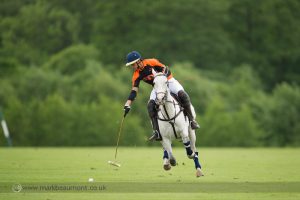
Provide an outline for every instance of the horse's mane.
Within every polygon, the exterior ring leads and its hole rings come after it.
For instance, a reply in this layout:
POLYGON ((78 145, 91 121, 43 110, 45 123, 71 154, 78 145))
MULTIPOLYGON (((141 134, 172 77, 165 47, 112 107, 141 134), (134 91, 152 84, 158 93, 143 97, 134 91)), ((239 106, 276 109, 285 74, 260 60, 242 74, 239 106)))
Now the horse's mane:
POLYGON ((162 72, 157 72, 154 77, 160 76, 164 76, 166 75, 162 72))

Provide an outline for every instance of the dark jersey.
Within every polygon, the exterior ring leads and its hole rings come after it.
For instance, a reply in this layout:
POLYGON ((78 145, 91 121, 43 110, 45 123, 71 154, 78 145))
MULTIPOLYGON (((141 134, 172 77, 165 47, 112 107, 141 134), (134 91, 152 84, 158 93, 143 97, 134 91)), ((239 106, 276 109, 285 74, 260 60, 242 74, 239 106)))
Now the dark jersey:
POLYGON ((153 86, 153 82, 154 76, 152 73, 152 69, 153 69, 157 72, 164 72, 169 80, 170 79, 173 77, 171 71, 166 66, 161 63, 156 59, 146 59, 142 60, 144 67, 141 69, 137 69, 134 73, 132 79, 132 83, 133 87, 139 87, 140 81, 142 80, 147 83, 153 86))

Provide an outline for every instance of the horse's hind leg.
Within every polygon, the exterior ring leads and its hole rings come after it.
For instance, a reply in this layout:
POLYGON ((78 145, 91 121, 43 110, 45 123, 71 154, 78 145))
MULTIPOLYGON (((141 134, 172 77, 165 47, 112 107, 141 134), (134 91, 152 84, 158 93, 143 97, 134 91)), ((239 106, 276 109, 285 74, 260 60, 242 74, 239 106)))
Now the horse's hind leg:
POLYGON ((196 149, 196 139, 195 130, 192 130, 190 127, 189 129, 189 133, 191 144, 190 143, 191 147, 191 148, 195 153, 194 158, 193 158, 196 170, 196 175, 197 177, 204 176, 203 171, 202 173, 201 167, 198 156, 198 153, 196 149))
POLYGON ((199 162, 197 149, 196 148, 196 139, 195 130, 194 130, 189 127, 189 131, 190 145, 193 152, 195 152, 195 154, 193 158, 195 163, 195 167, 196 169, 199 168, 201 169, 201 166, 199 162))
POLYGON ((204 176, 203 172, 202 172, 200 163, 199 162, 198 156, 198 152, 194 153, 196 154, 194 158, 194 160, 196 171, 196 177, 204 176))

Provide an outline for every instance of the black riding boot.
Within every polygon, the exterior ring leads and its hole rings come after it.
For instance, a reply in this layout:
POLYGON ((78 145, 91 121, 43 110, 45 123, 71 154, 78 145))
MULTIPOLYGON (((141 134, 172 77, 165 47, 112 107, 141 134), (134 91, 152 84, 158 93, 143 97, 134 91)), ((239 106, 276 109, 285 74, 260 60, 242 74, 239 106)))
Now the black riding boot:
POLYGON ((190 99, 188 95, 185 91, 182 90, 178 92, 178 96, 181 103, 188 117, 191 124, 191 128, 193 129, 197 129, 201 127, 200 126, 194 118, 194 117, 191 110, 191 103, 190 99))
POLYGON ((151 141, 155 140, 160 142, 161 138, 159 131, 159 127, 157 118, 157 114, 156 105, 154 100, 150 100, 148 103, 148 109, 149 117, 150 117, 153 129, 153 135, 147 140, 151 141))

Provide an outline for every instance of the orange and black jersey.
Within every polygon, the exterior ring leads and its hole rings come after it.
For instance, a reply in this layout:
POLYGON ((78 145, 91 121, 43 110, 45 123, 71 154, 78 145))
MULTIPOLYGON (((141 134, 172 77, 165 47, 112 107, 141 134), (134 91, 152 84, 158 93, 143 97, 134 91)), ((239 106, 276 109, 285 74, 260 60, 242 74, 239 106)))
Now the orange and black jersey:
POLYGON ((161 63, 156 59, 152 58, 154 59, 143 59, 142 61, 144 66, 142 69, 138 69, 133 73, 132 82, 133 87, 139 87, 140 81, 142 80, 147 83, 153 86, 153 82, 154 76, 152 73, 152 68, 157 72, 164 72, 166 75, 168 79, 168 80, 172 78, 172 74, 170 70, 166 66, 161 63))

